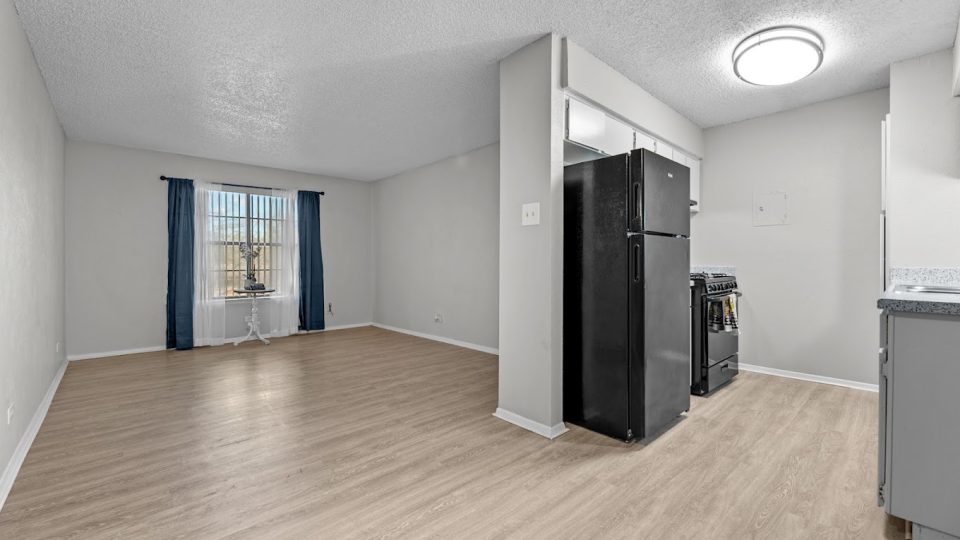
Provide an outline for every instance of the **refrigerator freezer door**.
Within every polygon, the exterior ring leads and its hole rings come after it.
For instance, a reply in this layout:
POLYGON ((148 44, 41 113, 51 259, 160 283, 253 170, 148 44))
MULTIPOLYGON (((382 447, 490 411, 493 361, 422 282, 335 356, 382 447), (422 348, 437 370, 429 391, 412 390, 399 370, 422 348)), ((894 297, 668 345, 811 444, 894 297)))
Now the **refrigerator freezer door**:
POLYGON ((689 292, 689 239, 644 234, 632 236, 630 290, 630 320, 631 346, 630 356, 631 402, 631 425, 635 433, 639 430, 644 438, 661 430, 690 407, 690 365, 688 296, 689 292))
POLYGON ((630 229, 635 232, 642 231, 673 235, 690 236, 690 168, 645 149, 631 153, 631 183, 628 196, 630 203, 630 229))

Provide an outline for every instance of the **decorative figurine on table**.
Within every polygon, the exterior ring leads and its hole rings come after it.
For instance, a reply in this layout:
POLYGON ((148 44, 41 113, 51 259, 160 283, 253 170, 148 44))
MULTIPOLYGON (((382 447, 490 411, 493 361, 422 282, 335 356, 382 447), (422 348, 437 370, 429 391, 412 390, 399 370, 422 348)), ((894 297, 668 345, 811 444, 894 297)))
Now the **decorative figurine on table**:
POLYGON ((244 285, 244 290, 265 290, 265 285, 261 283, 256 283, 255 268, 253 261, 260 255, 260 248, 254 248, 247 241, 240 245, 241 256, 246 260, 246 271, 244 285))
POLYGON ((248 325, 249 331, 245 337, 234 342, 235 346, 248 340, 257 339, 266 344, 271 343, 260 333, 260 322, 258 313, 257 296, 272 293, 276 289, 267 289, 264 284, 256 282, 255 268, 253 262, 260 254, 260 248, 253 247, 247 242, 240 244, 240 252, 246 263, 246 271, 244 275, 244 288, 235 288, 233 292, 251 297, 251 315, 245 318, 248 325))

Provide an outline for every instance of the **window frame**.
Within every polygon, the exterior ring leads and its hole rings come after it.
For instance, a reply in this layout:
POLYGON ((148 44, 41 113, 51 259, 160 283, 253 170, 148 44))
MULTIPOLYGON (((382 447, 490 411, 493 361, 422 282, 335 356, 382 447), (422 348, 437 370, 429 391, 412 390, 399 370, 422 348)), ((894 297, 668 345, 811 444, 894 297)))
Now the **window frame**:
POLYGON ((229 227, 224 227, 218 239, 206 242, 204 247, 211 246, 224 248, 223 269, 210 270, 215 276, 215 299, 229 301, 246 299, 243 295, 233 292, 238 280, 241 287, 247 273, 247 269, 240 252, 240 248, 245 242, 262 250, 256 261, 263 261, 265 247, 270 248, 271 257, 267 269, 258 264, 254 273, 258 280, 265 279, 269 276, 275 279, 278 273, 282 271, 282 256, 273 254, 283 249, 283 236, 290 209, 285 207, 287 202, 283 197, 272 194, 269 190, 250 190, 228 186, 222 186, 214 191, 207 209, 207 218, 212 222, 228 223, 233 220, 241 221, 242 237, 236 240, 229 239, 231 234, 229 227), (257 243, 252 242, 256 226, 255 222, 264 222, 259 234, 266 235, 266 241, 257 243), (259 206, 260 212, 255 212, 254 196, 275 200, 264 206, 259 206), (227 209, 229 203, 227 198, 239 195, 237 199, 238 208, 233 216, 227 209), (227 268, 232 258, 240 268, 227 268), (275 232, 280 235, 279 241, 274 239, 275 232))

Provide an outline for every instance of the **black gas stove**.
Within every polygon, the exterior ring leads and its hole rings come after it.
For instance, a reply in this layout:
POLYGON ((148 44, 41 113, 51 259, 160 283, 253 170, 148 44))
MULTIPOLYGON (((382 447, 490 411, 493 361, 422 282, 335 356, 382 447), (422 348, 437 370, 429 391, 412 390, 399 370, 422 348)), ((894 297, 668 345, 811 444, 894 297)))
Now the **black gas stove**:
POLYGON ((691 333, 691 393, 698 395, 705 395, 729 382, 738 374, 738 354, 739 322, 736 309, 737 299, 740 295, 736 277, 728 274, 710 273, 691 273, 690 278, 693 283, 691 287, 691 333))
POLYGON ((737 288, 736 277, 730 274, 716 273, 690 273, 690 279, 696 282, 703 282, 706 294, 730 294, 726 291, 736 292, 737 288))

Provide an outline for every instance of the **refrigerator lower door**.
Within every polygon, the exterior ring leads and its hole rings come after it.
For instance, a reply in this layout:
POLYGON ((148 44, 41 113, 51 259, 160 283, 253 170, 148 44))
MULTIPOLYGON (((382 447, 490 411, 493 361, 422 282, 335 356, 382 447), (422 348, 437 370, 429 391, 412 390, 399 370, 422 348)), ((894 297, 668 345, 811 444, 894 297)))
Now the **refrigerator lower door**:
POLYGON ((631 236, 630 315, 631 336, 630 373, 631 426, 636 437, 647 437, 661 430, 690 408, 689 378, 690 374, 689 319, 688 305, 689 285, 689 240, 682 238, 648 235, 631 236))

